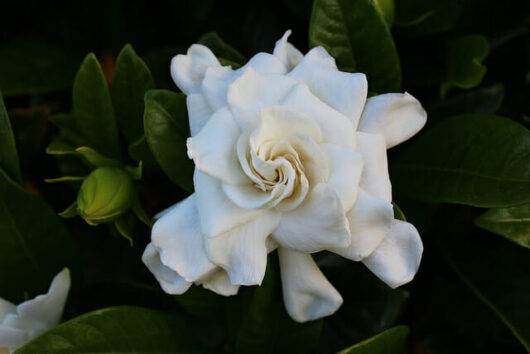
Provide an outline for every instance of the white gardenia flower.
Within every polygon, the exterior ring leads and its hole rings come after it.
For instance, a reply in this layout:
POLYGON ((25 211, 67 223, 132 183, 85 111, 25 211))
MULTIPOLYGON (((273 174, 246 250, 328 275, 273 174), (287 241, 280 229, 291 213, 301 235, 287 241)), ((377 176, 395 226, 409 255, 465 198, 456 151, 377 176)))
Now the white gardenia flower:
POLYGON ((142 258, 167 293, 182 294, 194 282, 223 295, 235 294, 239 286, 260 284, 264 276, 268 253, 278 248, 284 300, 288 312, 295 321, 302 322, 333 314, 344 301, 315 264, 311 254, 325 249, 355 261, 361 261, 379 278, 393 288, 409 282, 418 269, 423 249, 417 230, 409 223, 394 219, 386 150, 410 138, 425 125, 426 114, 420 103, 409 94, 390 93, 367 98, 367 81, 364 74, 338 71, 333 58, 321 47, 313 48, 304 56, 287 41, 290 30, 276 43, 273 54, 259 53, 237 71, 223 66, 206 46, 193 44, 186 55, 177 55, 171 62, 171 72, 176 84, 186 95, 192 137, 188 139, 188 153, 195 163, 194 185, 195 193, 161 213, 152 230, 152 240, 142 258))
POLYGON ((59 272, 54 278, 47 293, 36 297, 22 303, 17 306, 8 301, 0 298, 0 353, 7 350, 12 351, 22 346, 50 328, 58 324, 62 316, 64 308, 70 287, 70 271, 66 268, 59 272))

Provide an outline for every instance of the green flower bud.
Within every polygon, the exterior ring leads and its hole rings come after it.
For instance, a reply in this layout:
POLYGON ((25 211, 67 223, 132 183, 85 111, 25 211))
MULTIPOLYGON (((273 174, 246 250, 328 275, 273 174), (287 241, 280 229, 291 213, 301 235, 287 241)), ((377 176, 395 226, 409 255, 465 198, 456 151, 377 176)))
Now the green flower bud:
POLYGON ((131 178, 126 172, 121 169, 113 167, 101 167, 90 173, 84 180, 78 193, 77 204, 77 208, 78 214, 90 224, 95 225, 111 221, 130 208, 134 202, 135 196, 135 190, 133 182, 131 178))

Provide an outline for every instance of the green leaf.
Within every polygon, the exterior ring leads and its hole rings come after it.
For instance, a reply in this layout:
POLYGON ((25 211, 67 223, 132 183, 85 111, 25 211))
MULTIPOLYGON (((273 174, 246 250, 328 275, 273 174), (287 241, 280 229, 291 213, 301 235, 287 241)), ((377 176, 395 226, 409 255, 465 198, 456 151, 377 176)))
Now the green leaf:
POLYGON ((426 110, 429 112, 429 120, 448 117, 455 115, 472 113, 495 114, 501 106, 504 96, 504 85, 500 83, 494 85, 478 88, 474 90, 439 101, 431 107, 426 110))
POLYGON ((409 36, 429 36, 445 32, 450 30, 457 24, 462 12, 462 6, 460 0, 446 0, 442 1, 434 0, 400 0, 396 2, 394 27, 397 34, 409 36))
POLYGON ((442 249, 444 255, 452 267, 464 282, 482 302, 486 304, 505 324, 526 349, 530 353, 530 295, 530 276, 528 272, 528 250, 507 243, 502 247, 486 248, 483 244, 475 242, 472 243, 461 237, 454 239, 447 237, 442 240, 442 249))
POLYGON ((340 70, 351 72, 362 72, 366 74, 369 82, 369 90, 375 92, 396 92, 401 90, 401 72, 398 54, 388 27, 373 0, 314 0, 309 32, 309 42, 311 47, 321 45, 334 57, 340 70))
POLYGON ((138 140, 132 143, 128 146, 129 156, 136 162, 142 162, 144 168, 148 171, 152 171, 158 169, 158 165, 148 145, 144 134, 138 140))
POLYGON ((112 101, 117 122, 121 131, 128 142, 133 142, 143 135, 143 126, 144 96, 147 91, 155 87, 154 80, 148 67, 135 52, 131 45, 127 43, 121 51, 117 59, 111 90, 112 101))
POLYGON ((269 256, 267 269, 264 280, 260 287, 256 287, 247 315, 244 319, 237 337, 236 348, 236 353, 306 353, 313 352, 318 343, 323 321, 319 320, 303 323, 298 323, 291 319, 284 308, 280 286, 279 272, 276 253, 269 256))
POLYGON ((395 7, 394 0, 374 0, 376 7, 385 20, 386 23, 389 28, 392 27, 394 21, 395 13, 395 7))
POLYGON ((398 326, 387 330, 375 336, 341 351, 337 354, 396 354, 403 353, 407 338, 410 331, 408 327, 404 326, 398 326))
POLYGON ((51 329, 19 349, 16 354, 43 352, 50 353, 106 353, 111 352, 134 353, 160 353, 164 352, 183 353, 197 350, 196 339, 189 331, 186 323, 177 317, 158 311, 145 308, 128 306, 108 308, 91 312, 73 319, 51 329))
POLYGON ((407 221, 405 215, 398 205, 394 202, 392 202, 393 209, 394 213, 394 218, 399 220, 406 221, 407 221))
POLYGON ((123 166, 121 162, 114 159, 109 158, 99 153, 95 150, 86 146, 82 146, 75 149, 74 153, 78 155, 83 157, 88 163, 95 167, 103 167, 108 166, 119 167, 123 166))
POLYGON ((45 93, 66 89, 71 87, 76 70, 81 60, 80 56, 76 53, 56 43, 35 39, 16 39, 0 46, 0 88, 6 96, 45 93))
POLYGON ((144 127, 147 142, 156 160, 162 169, 169 177, 172 181, 182 188, 188 191, 193 191, 193 176, 194 166, 192 161, 188 159, 186 144, 186 140, 189 135, 188 117, 186 106, 186 98, 184 95, 165 90, 151 90, 146 93, 145 100, 144 127))
POLYGON ((198 43, 204 45, 210 49, 218 58, 223 58, 240 65, 244 64, 246 62, 246 58, 238 51, 225 42, 216 32, 212 31, 205 34, 199 38, 198 43))
POLYGON ((406 306, 409 298, 409 292, 402 288, 392 289, 380 280, 360 262, 353 262, 331 253, 320 253, 314 256, 318 265, 328 279, 339 291, 345 301, 336 314, 325 319, 321 342, 319 347, 335 351, 348 346, 356 342, 375 335, 395 325, 406 306))
POLYGON ((449 89, 455 86, 464 89, 469 89, 478 86, 481 82, 486 72, 486 68, 482 63, 484 59, 488 56, 489 50, 489 45, 486 37, 479 35, 470 35, 466 36, 456 37, 448 41, 445 52, 446 58, 445 62, 447 66, 446 82, 442 83, 440 87, 441 96, 445 97, 449 89))
POLYGON ((0 168, 0 296, 16 303, 25 300, 24 293, 32 297, 46 292, 53 277, 64 267, 69 267, 74 277, 78 276, 79 258, 74 242, 67 229, 49 205, 37 196, 28 193, 10 179, 4 171, 0 168))
POLYGON ((17 151, 15 140, 9 119, 4 104, 1 93, 0 95, 0 168, 3 168, 10 176, 14 180, 20 184, 22 183, 22 179, 20 169, 17 151))
POLYGON ((445 202, 463 204, 481 207, 502 207, 520 205, 530 202, 530 156, 530 132, 518 123, 500 116, 475 114, 450 117, 438 123, 424 133, 393 160, 391 165, 392 179, 396 191, 412 198, 430 202, 445 202))
POLYGON ((477 218, 475 222, 476 225, 491 232, 498 234, 526 248, 530 248, 530 204, 508 208, 499 208, 491 209, 477 218))
POLYGON ((100 65, 95 55, 91 52, 84 60, 76 75, 73 87, 73 109, 77 127, 81 135, 88 140, 89 145, 100 153, 115 159, 120 159, 120 148, 118 138, 118 132, 112 104, 107 84, 100 65))

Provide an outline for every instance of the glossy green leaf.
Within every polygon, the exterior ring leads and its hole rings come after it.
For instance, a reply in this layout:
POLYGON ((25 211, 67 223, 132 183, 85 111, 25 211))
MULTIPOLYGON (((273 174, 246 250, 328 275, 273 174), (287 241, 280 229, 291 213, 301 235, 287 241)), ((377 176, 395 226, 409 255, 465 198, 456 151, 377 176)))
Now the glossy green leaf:
POLYGON ((409 332, 410 332, 409 328, 405 326, 398 326, 387 330, 377 335, 362 342, 356 344, 339 352, 338 354, 399 354, 404 352, 405 346, 409 332))
POLYGON ((246 58, 238 51, 224 41, 217 33, 212 31, 205 34, 199 38, 198 43, 204 45, 210 49, 218 58, 223 58, 240 65, 244 64, 246 62, 246 58))
POLYGON ((526 349, 530 353, 530 295, 530 276, 528 272, 528 250, 507 243, 502 247, 489 248, 479 243, 472 243, 460 237, 455 239, 447 237, 442 240, 442 250, 449 263, 464 282, 482 302, 486 304, 505 324, 526 349))
POLYGON ((107 353, 111 352, 132 353, 183 353, 197 351, 196 338, 190 334, 186 324, 177 316, 146 308, 126 306, 108 308, 91 312, 78 317, 59 325, 33 340, 18 350, 17 354, 42 352, 51 353, 107 353))
POLYGON ((102 154, 116 159, 120 159, 120 148, 118 138, 118 131, 112 104, 108 87, 99 62, 94 54, 89 54, 84 60, 76 75, 73 87, 73 109, 78 131, 88 142, 90 146, 102 154))
POLYGON ((143 136, 143 124, 144 98, 145 92, 155 87, 154 80, 149 69, 142 60, 135 52, 131 45, 127 44, 121 51, 117 59, 111 90, 112 101, 117 122, 120 129, 127 141, 132 142, 143 136))
POLYGON ((291 319, 285 309, 283 302, 276 254, 270 254, 264 281, 260 287, 256 287, 251 304, 237 337, 236 348, 236 353, 309 353, 314 351, 319 341, 323 320, 318 320, 305 323, 298 323, 291 319))
POLYGON ((526 128, 511 120, 500 116, 475 114, 456 116, 441 121, 425 132, 392 161, 391 168, 394 190, 415 199, 431 202, 448 202, 483 207, 504 207, 530 203, 530 156, 528 152, 530 148, 530 133, 526 128))
POLYGON ((489 52, 489 45, 486 37, 479 35, 470 35, 468 36, 456 37, 448 41, 447 46, 445 51, 446 55, 446 81, 440 87, 441 96, 445 97, 449 89, 454 86, 465 89, 469 89, 478 86, 481 82, 486 72, 486 66, 481 63, 487 56, 489 52))
POLYGON ((72 271, 73 277, 78 276, 79 258, 74 242, 67 229, 50 206, 40 198, 25 191, 8 177, 9 176, 0 168, 0 296, 16 303, 25 300, 24 293, 32 297, 46 292, 52 279, 62 268, 69 267, 72 271))
POLYGON ((334 57, 340 70, 351 72, 362 72, 367 75, 370 91, 382 93, 401 91, 401 72, 398 54, 389 30, 381 14, 373 0, 315 0, 312 13, 309 32, 310 47, 321 45, 334 57))
POLYGON ((5 108, 1 93, 0 95, 0 168, 2 168, 8 173, 11 178, 20 184, 22 180, 16 145, 15 140, 8 115, 5 108))
POLYGON ((186 99, 184 95, 165 90, 151 90, 146 93, 145 100, 144 127, 147 142, 156 160, 162 169, 169 177, 172 181, 182 188, 188 191, 193 191, 193 178, 194 165, 187 155, 186 140, 189 135, 189 130, 186 103, 186 99))
POLYGON ((17 39, 5 43, 0 48, 0 88, 6 96, 43 93, 66 89, 71 87, 77 67, 81 61, 81 57, 76 53, 56 43, 43 40, 33 39, 17 39))
POLYGON ((508 208, 500 208, 490 209, 475 220, 476 225, 491 232, 498 234, 526 248, 530 248, 530 204, 525 204, 525 205, 508 208))
POLYGON ((442 1, 434 0, 397 0, 395 10, 395 20, 394 27, 397 33, 401 35, 414 36, 430 36, 448 31, 455 27, 462 13, 462 5, 460 0, 446 0, 442 1))

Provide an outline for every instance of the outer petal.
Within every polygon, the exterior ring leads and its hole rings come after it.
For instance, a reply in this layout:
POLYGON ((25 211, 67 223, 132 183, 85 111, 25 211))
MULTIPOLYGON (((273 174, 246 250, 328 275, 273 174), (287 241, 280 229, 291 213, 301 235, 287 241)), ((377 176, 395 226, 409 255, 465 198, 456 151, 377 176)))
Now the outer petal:
POLYGON ((363 169, 363 160, 361 154, 348 147, 330 144, 323 144, 322 146, 328 157, 331 171, 328 183, 336 192, 340 196, 344 210, 350 210, 354 204, 357 197, 359 187, 359 183, 363 169))
POLYGON ((235 285, 252 285, 261 284, 265 273, 267 258, 267 247, 266 238, 275 230, 279 223, 280 219, 280 213, 272 211, 267 211, 264 215, 254 220, 233 229, 223 234, 213 238, 208 238, 206 242, 208 254, 211 260, 218 265, 226 270, 230 278, 231 283, 235 285))
POLYGON ((335 248, 332 251, 342 256, 355 261, 359 261, 371 254, 380 244, 390 231, 393 219, 393 208, 391 203, 374 197, 361 190, 354 206, 347 215, 349 221, 351 236, 351 242, 349 246, 345 248, 335 248))
POLYGON ((388 285, 393 288, 398 287, 412 280, 418 269, 420 263, 423 250, 423 245, 417 230, 412 224, 394 219, 390 233, 371 255, 363 260, 363 263, 377 276, 388 285))
POLYGON ((204 249, 203 238, 201 231, 196 202, 196 195, 192 194, 187 198, 179 203, 166 214, 155 222, 152 231, 152 244, 159 250, 161 263, 176 272, 188 282, 192 282, 204 276, 213 270, 215 266, 208 258, 204 249))
POLYGON ((367 96, 367 83, 366 76, 361 73, 352 73, 342 72, 337 70, 333 60, 322 47, 316 47, 306 54, 305 58, 287 75, 306 84, 314 94, 335 109, 350 118, 355 128, 357 127, 367 96))
POLYGON ((171 62, 171 75, 176 84, 185 94, 196 93, 200 92, 200 87, 206 71, 210 67, 221 67, 220 63, 210 49, 202 45, 194 44, 188 50, 186 55, 178 55, 173 58, 171 62))
POLYGON ((260 74, 252 68, 247 68, 240 77, 231 84, 228 90, 228 103, 237 123, 244 132, 249 132, 255 129, 259 125, 261 114, 261 109, 278 104, 292 89, 296 85, 296 81, 283 75, 265 74, 260 74))
POLYGON ((22 346, 31 340, 30 333, 24 330, 19 329, 0 324, 0 353, 2 353, 2 349, 7 348, 14 349, 18 348, 22 346))
POLYGON ((408 93, 390 93, 372 97, 368 99, 363 113, 359 127, 359 131, 370 133, 381 134, 385 136, 387 148, 390 148, 410 138, 418 132, 426 123, 426 113, 418 100, 408 93))
POLYGON ((282 63, 286 66, 288 70, 292 70, 303 58, 303 54, 290 43, 288 42, 288 38, 291 34, 291 30, 287 30, 280 40, 277 41, 274 50, 272 54, 282 61, 282 63))
POLYGON ((281 221, 273 236, 280 246, 304 252, 315 252, 330 248, 339 247, 341 248, 346 247, 350 244, 350 236, 348 222, 340 199, 335 191, 331 186, 322 183, 317 185, 303 203, 297 208, 289 212, 284 213, 281 221))
POLYGON ((153 274, 164 291, 169 294, 182 294, 188 290, 192 283, 188 282, 177 273, 161 263, 159 251, 149 242, 142 256, 142 261, 153 274))
POLYGON ((227 105, 227 94, 228 86, 234 81, 238 74, 229 67, 210 67, 206 70, 201 87, 201 91, 212 110, 215 111, 227 105))
POLYGON ((298 84, 285 99, 282 104, 284 106, 305 114, 317 122, 321 128, 324 142, 339 145, 343 145, 355 147, 355 128, 349 118, 332 108, 310 92, 306 84, 298 84))
POLYGON ((195 193, 197 200, 197 205, 202 233, 208 237, 214 237, 257 218, 266 212, 265 210, 249 210, 240 208, 227 198, 222 189, 222 186, 220 181, 201 172, 196 169, 194 176, 195 193))
POLYGON ((62 271, 55 276, 50 286, 48 293, 22 303, 17 306, 18 315, 22 318, 27 318, 32 320, 36 320, 50 327, 58 324, 61 318, 67 298, 71 283, 70 276, 70 272, 66 267, 62 271))
POLYGON ((227 108, 222 108, 216 112, 197 135, 187 140, 188 154, 194 160, 196 168, 209 175, 230 184, 236 184, 247 183, 250 181, 241 168, 237 155, 236 147, 238 139, 241 134, 239 127, 234 120, 232 115, 227 108))
POLYGON ((238 285, 233 285, 230 281, 229 277, 225 270, 219 268, 217 271, 216 271, 204 281, 200 282, 204 288, 213 291, 218 294, 225 296, 229 296, 237 294, 240 286, 238 285))
POLYGON ((284 301, 287 311, 292 318, 299 322, 304 322, 331 315, 340 307, 343 301, 341 296, 333 286, 329 282, 322 273, 312 258, 310 254, 295 251, 283 248, 278 249, 284 301))
POLYGON ((0 299, 0 324, 4 318, 7 314, 14 313, 16 313, 16 306, 10 302, 1 298, 0 299))
POLYGON ((198 93, 199 94, 191 94, 187 95, 187 105, 189 120, 191 136, 195 136, 202 128, 210 118, 212 116, 213 112, 202 94, 198 93))
POLYGON ((363 172, 361 178, 360 186, 368 193, 387 202, 391 202, 392 198, 392 189, 388 169, 387 155, 385 139, 382 135, 357 132, 357 140, 358 144, 357 149, 361 154, 364 162, 363 172))
POLYGON ((255 55, 242 67, 236 70, 238 76, 245 72, 249 67, 256 71, 263 74, 285 74, 287 70, 286 65, 277 57, 268 53, 261 52, 255 55))

